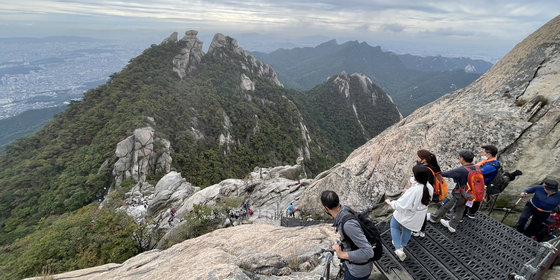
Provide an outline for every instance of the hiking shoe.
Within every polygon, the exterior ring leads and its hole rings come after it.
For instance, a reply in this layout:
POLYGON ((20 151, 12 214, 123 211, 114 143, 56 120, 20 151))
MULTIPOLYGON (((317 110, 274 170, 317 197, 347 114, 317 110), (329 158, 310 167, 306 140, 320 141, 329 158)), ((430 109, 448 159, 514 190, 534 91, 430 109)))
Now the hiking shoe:
POLYGON ((396 255, 399 259, 401 262, 405 260, 406 256, 406 254, 404 252, 403 248, 399 248, 401 249, 397 249, 394 251, 396 255))
POLYGON ((440 222, 443 226, 447 227, 448 230, 452 233, 456 232, 456 230, 452 227, 450 225, 448 220, 441 219, 440 222))
POLYGON ((427 213, 427 219, 426 217, 427 221, 428 221, 432 223, 437 223, 437 221, 432 219, 431 214, 429 213, 427 213))

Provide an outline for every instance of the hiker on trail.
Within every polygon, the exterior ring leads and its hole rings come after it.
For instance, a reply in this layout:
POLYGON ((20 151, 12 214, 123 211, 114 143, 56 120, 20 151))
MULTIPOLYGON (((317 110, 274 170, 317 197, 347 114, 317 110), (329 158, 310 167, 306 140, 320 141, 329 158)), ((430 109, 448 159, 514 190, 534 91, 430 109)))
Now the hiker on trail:
POLYGON ((533 198, 527 202, 517 223, 516 227, 517 231, 522 233, 530 237, 534 236, 541 225, 549 216, 554 209, 560 204, 560 194, 558 191, 558 182, 554 180, 545 180, 543 185, 536 185, 525 190, 521 193, 521 197, 525 198, 527 194, 534 194, 533 198), (532 218, 530 223, 526 228, 526 223, 531 216, 532 218))
MULTIPOLYGON (((484 182, 486 186, 492 181, 497 174, 498 170, 501 165, 496 157, 498 150, 494 145, 486 145, 482 146, 481 157, 482 161, 476 164, 476 165, 480 167, 484 177, 484 182)), ((467 216, 469 218, 474 218, 475 213, 477 212, 480 206, 480 202, 473 202, 472 207, 466 207, 463 216, 467 216)))
POLYGON ((293 204, 294 203, 290 203, 290 204, 287 209, 288 211, 288 217, 295 217, 295 208, 293 204))
POLYGON ((465 187, 466 187, 469 173, 468 167, 470 168, 474 166, 472 163, 474 156, 473 152, 468 150, 464 150, 459 153, 459 161, 462 166, 448 171, 441 172, 441 176, 449 178, 453 178, 456 183, 448 202, 439 207, 439 209, 433 214, 427 213, 427 220, 433 223, 441 222, 441 224, 448 228, 449 232, 455 232, 458 225, 462 217, 467 199, 472 199, 472 194, 467 193, 465 187), (441 219, 455 204, 455 216, 450 220, 441 219))
POLYGON ((352 209, 347 206, 340 204, 338 195, 333 191, 328 190, 321 193, 321 203, 326 214, 334 218, 334 225, 337 229, 340 235, 341 245, 337 244, 332 245, 332 248, 335 252, 337 256, 344 264, 344 280, 350 279, 367 280, 373 268, 373 261, 370 260, 374 257, 374 252, 372 247, 365 235, 358 220, 354 219, 346 219, 353 215, 352 209), (353 244, 357 249, 351 250, 353 244))
POLYGON ((411 231, 419 231, 421 228, 425 219, 429 204, 432 198, 433 192, 433 187, 428 181, 431 172, 426 166, 420 165, 415 165, 412 170, 414 175, 408 182, 409 189, 397 200, 393 201, 386 199, 385 201, 391 208, 395 209, 390 224, 391 234, 396 255, 402 261, 406 258, 406 254, 404 253, 404 249, 411 237, 411 231))
MULTIPOLYGON (((441 177, 441 170, 438 164, 436 156, 427 150, 422 149, 417 151, 417 159, 416 163, 423 166, 427 167, 430 171, 428 181, 433 188, 432 201, 437 202, 441 201, 447 194, 447 187, 445 182, 441 177), (441 181, 441 183, 435 184, 436 180, 436 174, 440 176, 441 181), (441 185, 445 184, 445 186, 441 185)), ((424 221, 420 230, 421 231, 413 231, 411 236, 421 237, 425 237, 425 229, 427 221, 424 215, 424 221)))

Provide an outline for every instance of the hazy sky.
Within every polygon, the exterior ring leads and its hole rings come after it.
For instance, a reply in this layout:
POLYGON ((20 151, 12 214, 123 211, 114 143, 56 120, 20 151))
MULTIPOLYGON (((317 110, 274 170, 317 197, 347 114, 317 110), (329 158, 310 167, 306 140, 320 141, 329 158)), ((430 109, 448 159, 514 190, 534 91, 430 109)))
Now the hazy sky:
POLYGON ((173 31, 183 32, 192 28, 209 37, 217 32, 233 36, 240 35, 246 42, 238 38, 239 44, 248 49, 266 48, 266 44, 261 40, 283 42, 286 46, 310 44, 330 39, 365 41, 372 45, 380 45, 386 49, 421 50, 432 48, 450 52, 463 52, 470 55, 484 55, 492 53, 501 56, 528 35, 556 16, 560 10, 560 1, 556 0, 468 0, 445 0, 441 1, 429 0, 288 0, 284 1, 262 0, 214 0, 210 1, 160 0, 113 1, 99 0, 0 0, 0 37, 40 37, 56 35, 75 35, 95 37, 132 38, 160 41, 173 31), (243 37, 242 33, 257 33, 243 37), (266 38, 258 36, 266 33, 266 38), (260 45, 256 42, 261 37, 260 45))

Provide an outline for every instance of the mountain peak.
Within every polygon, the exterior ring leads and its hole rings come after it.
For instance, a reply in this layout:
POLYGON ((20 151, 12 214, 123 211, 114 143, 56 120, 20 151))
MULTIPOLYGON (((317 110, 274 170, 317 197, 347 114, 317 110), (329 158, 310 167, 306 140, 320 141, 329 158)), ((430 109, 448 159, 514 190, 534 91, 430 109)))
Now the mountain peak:
MULTIPOLYGON (((185 36, 178 42, 185 43, 185 47, 181 49, 180 53, 175 56, 172 61, 173 65, 173 71, 177 73, 182 80, 188 73, 195 71, 198 67, 204 54, 202 50, 203 43, 197 37, 198 31, 190 30, 185 32, 185 36)), ((172 42, 177 43, 177 33, 175 32, 161 43, 163 44, 172 42)))
POLYGON ((332 39, 317 46, 317 48, 328 47, 338 46, 337 40, 336 39, 332 39))

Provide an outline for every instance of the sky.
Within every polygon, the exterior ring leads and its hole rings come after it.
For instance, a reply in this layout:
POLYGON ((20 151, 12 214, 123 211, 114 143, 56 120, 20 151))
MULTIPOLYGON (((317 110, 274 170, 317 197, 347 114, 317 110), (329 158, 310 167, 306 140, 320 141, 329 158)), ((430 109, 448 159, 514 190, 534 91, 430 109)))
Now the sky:
POLYGON ((107 39, 135 40, 158 43, 174 31, 181 33, 193 29, 199 31, 199 38, 208 46, 214 33, 222 33, 236 38, 241 46, 248 50, 271 51, 277 48, 313 46, 334 38, 340 43, 350 40, 356 40, 399 53, 479 57, 494 61, 504 55, 523 39, 560 13, 560 1, 556 0, 471 0, 467 1, 453 0, 291 0, 280 1, 270 0, 217 0, 205 1, 183 0, 139 0, 133 1, 75 0, 0 0, 0 37, 37 37, 74 35, 107 39))

